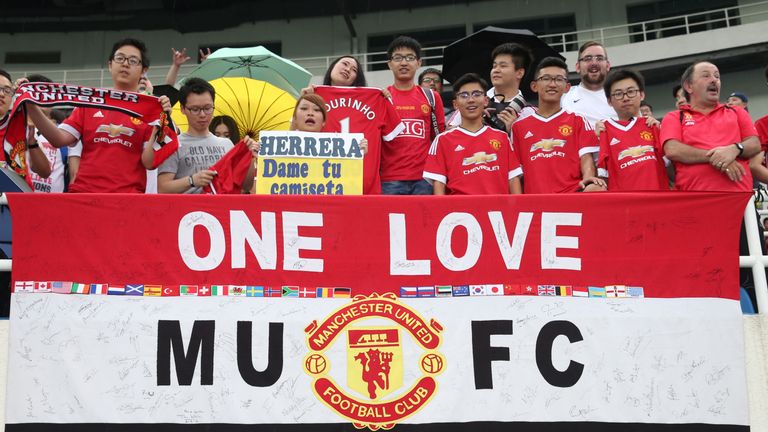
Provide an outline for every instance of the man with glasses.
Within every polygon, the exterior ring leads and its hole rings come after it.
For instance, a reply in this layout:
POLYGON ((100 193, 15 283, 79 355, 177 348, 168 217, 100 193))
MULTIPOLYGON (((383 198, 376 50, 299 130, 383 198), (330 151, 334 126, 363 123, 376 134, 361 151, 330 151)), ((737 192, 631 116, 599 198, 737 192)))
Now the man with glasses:
POLYGON ((620 70, 609 73, 604 85, 605 95, 618 114, 619 120, 607 119, 599 138, 600 150, 598 161, 598 175, 606 181, 610 191, 636 191, 669 190, 669 183, 665 170, 658 123, 654 118, 639 116, 641 101, 645 98, 643 77, 639 73, 629 70, 620 70))
MULTIPOLYGON (((179 136, 179 149, 158 167, 158 193, 202 193, 202 188, 211 183, 217 173, 209 169, 234 146, 229 139, 216 136, 208 130, 213 117, 215 97, 215 90, 209 82, 199 78, 188 78, 180 90, 179 99, 182 114, 187 118, 188 130, 179 136)), ((254 164, 250 164, 249 170, 243 183, 243 190, 248 191, 252 188, 254 173, 254 164)), ((246 144, 254 151, 257 143, 249 137, 245 137, 246 144)))
POLYGON ((566 111, 561 105, 561 97, 570 87, 567 77, 567 64, 558 58, 548 56, 539 63, 530 88, 538 94, 539 100, 538 112, 515 122, 512 126, 512 140, 515 152, 522 166, 524 193, 563 193, 580 191, 590 184, 604 185, 603 181, 595 177, 595 167, 592 153, 598 152, 599 148, 596 136, 590 122, 580 115, 566 111))
POLYGON ((454 84, 454 106, 461 114, 461 124, 457 127, 439 135, 431 145, 424 170, 423 177, 433 183, 434 195, 457 194, 467 195, 484 194, 517 194, 521 192, 519 163, 512 149, 507 133, 484 125, 483 118, 483 111, 488 102, 487 91, 488 85, 479 75, 471 73, 459 78, 454 84))
POLYGON ((608 103, 603 88, 606 77, 610 69, 610 63, 604 46, 597 41, 590 41, 583 44, 578 51, 578 59, 576 65, 576 70, 581 78, 580 85, 572 87, 563 97, 561 103, 564 109, 581 115, 586 118, 594 128, 596 122, 610 118, 617 118, 616 112, 608 103))
POLYGON ((392 41, 388 48, 388 65, 393 74, 394 84, 387 88, 391 95, 391 99, 405 128, 392 140, 383 142, 381 157, 381 185, 383 194, 398 195, 432 195, 432 186, 422 178, 424 165, 431 142, 445 127, 443 103, 439 94, 431 89, 414 85, 415 73, 421 65, 421 46, 415 39, 405 36, 399 36, 392 41))
POLYGON ((440 70, 433 68, 427 68, 419 75, 418 80, 420 86, 425 88, 429 88, 433 90, 439 94, 443 91, 443 78, 440 70))
MULTIPOLYGON (((154 161, 154 127, 139 119, 118 111, 91 107, 77 107, 59 127, 35 104, 27 104, 28 114, 42 135, 55 147, 71 146, 81 139, 83 146, 77 177, 70 185, 69 192, 88 193, 145 193, 147 180, 147 169, 151 169, 154 161)), ((150 68, 145 44, 141 40, 127 38, 114 43, 107 62, 115 90, 138 92, 141 76, 150 68)), ((167 96, 160 96, 159 101, 165 112, 170 112, 171 104, 167 96)))

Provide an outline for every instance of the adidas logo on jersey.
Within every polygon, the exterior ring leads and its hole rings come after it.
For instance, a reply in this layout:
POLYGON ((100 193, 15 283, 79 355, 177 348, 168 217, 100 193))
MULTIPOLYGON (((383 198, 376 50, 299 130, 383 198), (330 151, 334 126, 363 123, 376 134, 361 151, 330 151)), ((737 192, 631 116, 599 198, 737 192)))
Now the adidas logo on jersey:
POLYGON ((104 116, 102 112, 100 110, 95 113, 94 112, 93 118, 103 118, 104 116))
POLYGON ((620 143, 620 139, 619 141, 618 139, 614 137, 614 139, 613 137, 610 143, 610 145, 614 145, 620 143))
POLYGON ((529 131, 525 134, 524 138, 527 138, 525 139, 532 137, 533 135, 531 131, 529 131))
POLYGON ((463 146, 459 145, 455 148, 455 151, 461 151, 466 149, 463 146))

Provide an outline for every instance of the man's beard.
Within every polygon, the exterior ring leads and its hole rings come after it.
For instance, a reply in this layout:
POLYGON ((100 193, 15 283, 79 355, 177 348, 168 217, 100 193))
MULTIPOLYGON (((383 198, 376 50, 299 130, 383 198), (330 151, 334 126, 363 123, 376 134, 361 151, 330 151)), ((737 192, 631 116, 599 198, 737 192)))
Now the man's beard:
POLYGON ((597 79, 591 79, 589 73, 581 77, 582 81, 588 84, 593 85, 602 85, 606 77, 606 74, 601 71, 603 70, 600 70, 596 73, 598 73, 597 79))

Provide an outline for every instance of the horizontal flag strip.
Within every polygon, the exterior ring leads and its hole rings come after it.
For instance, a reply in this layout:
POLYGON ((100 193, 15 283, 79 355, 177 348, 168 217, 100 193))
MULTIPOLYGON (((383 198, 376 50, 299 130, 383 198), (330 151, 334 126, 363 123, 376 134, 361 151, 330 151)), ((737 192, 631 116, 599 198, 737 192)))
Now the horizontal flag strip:
MULTIPOLYGON (((353 296, 352 290, 347 287, 315 287, 285 286, 277 287, 254 285, 152 285, 137 284, 117 285, 103 283, 97 284, 89 284, 55 281, 15 281, 14 288, 16 293, 44 293, 130 295, 154 297, 196 296, 269 297, 321 298, 325 297, 346 298, 353 296)), ((400 287, 399 297, 405 298, 515 295, 560 296, 615 298, 644 298, 644 287, 613 285, 602 287, 595 286, 495 284, 453 286, 449 285, 400 287)))
MULTIPOLYGON (((578 422, 469 422, 461 423, 398 424, 394 430, 400 432, 474 432, 480 430, 484 432, 508 432, 512 430, 516 432, 623 432, 748 432, 750 427, 735 425, 689 424, 578 422)), ((171 424, 130 423, 128 424, 104 423, 55 424, 35 423, 26 424, 9 424, 4 428, 8 432, 189 432, 347 432, 359 431, 350 424, 337 423, 291 424, 171 424)))

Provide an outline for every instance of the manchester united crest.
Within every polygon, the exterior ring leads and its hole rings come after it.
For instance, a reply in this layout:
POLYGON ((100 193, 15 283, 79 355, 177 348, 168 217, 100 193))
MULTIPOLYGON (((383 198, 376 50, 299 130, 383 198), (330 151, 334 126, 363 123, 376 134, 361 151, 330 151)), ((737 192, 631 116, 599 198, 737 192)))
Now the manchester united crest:
POLYGON ((420 108, 421 108, 421 111, 425 114, 429 114, 431 110, 430 106, 426 104, 422 104, 420 108))
POLYGON ((131 122, 136 125, 140 125, 142 124, 142 120, 138 118, 134 117, 131 117, 131 122))
POLYGON ((573 131, 573 130, 572 126, 568 125, 560 125, 558 129, 561 135, 565 137, 572 135, 573 131))
POLYGON ((491 147, 495 150, 499 150, 501 147, 501 142, 495 139, 491 139, 489 142, 491 147))
POLYGON ((649 131, 643 131, 641 132, 640 133, 640 138, 644 140, 645 141, 653 141, 654 138, 652 133, 649 131))
POLYGON ((332 313, 321 322, 313 321, 305 330, 310 353, 304 359, 304 369, 313 378, 313 389, 317 397, 333 411, 352 422, 355 427, 373 430, 390 429, 397 423, 417 412, 433 398, 437 389, 436 376, 444 370, 446 364, 443 356, 437 350, 441 342, 442 326, 433 319, 427 322, 412 309, 397 300, 393 294, 374 294, 369 297, 358 296, 349 304, 332 313), (329 358, 340 349, 345 350, 346 365, 331 365, 329 358), (421 355, 404 356, 403 343, 413 344, 422 349, 421 355), (405 383, 404 376, 418 377, 415 382, 405 383), (332 366, 341 369, 332 374, 332 366), (346 385, 339 383, 345 375, 346 385))

